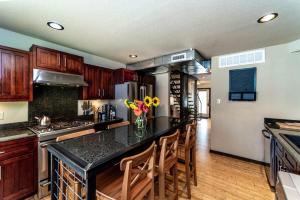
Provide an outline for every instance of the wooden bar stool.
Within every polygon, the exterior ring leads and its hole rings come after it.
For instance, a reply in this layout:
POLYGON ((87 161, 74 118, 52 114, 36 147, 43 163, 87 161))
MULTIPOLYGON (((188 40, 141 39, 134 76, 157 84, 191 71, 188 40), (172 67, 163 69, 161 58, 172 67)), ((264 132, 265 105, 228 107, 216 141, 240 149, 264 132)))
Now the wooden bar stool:
POLYGON ((165 178, 166 173, 170 171, 172 176, 173 176, 173 194, 174 196, 170 199, 178 199, 178 186, 177 165, 177 161, 178 143, 179 131, 178 129, 175 133, 169 136, 161 137, 159 143, 160 155, 158 163, 158 168, 157 168, 159 179, 159 199, 162 200, 166 199, 165 180, 166 176, 165 178))
POLYGON ((124 121, 122 122, 116 123, 108 125, 107 129, 111 129, 120 127, 129 125, 131 123, 128 121, 124 121))
MULTIPOLYGON (((191 180, 190 180, 192 175, 193 177, 194 185, 197 186, 197 182, 196 163, 196 123, 195 120, 192 124, 188 124, 187 127, 187 131, 185 136, 184 143, 180 143, 178 147, 180 154, 184 154, 183 159, 185 164, 184 167, 184 171, 186 179, 187 189, 187 194, 188 198, 191 198, 191 188, 190 184, 191 180)), ((182 158, 183 157, 179 158, 182 159, 182 158)))
MULTIPOLYGON (((59 161, 60 184, 59 200, 65 199, 69 199, 80 200, 82 196, 82 185, 78 177, 76 177, 75 171, 65 165, 64 165, 62 161, 59 161), (67 192, 68 187, 67 189, 66 185, 68 184, 71 188, 73 185, 73 192, 67 192)), ((95 129, 87 129, 89 130, 85 130, 65 135, 57 137, 56 141, 58 142, 83 136, 95 133, 95 129)))
POLYGON ((97 200, 104 199, 117 200, 141 200, 146 197, 150 200, 154 200, 154 172, 155 162, 156 146, 154 142, 148 149, 141 153, 133 156, 122 159, 120 164, 120 168, 113 167, 97 175, 96 182, 96 192, 97 200))

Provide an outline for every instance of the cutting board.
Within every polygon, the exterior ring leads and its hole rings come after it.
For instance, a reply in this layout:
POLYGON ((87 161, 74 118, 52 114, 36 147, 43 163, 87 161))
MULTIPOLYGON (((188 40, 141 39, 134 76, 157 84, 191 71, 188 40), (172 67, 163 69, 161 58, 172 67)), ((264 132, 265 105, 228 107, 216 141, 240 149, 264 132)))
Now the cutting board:
POLYGON ((300 123, 290 123, 276 122, 276 124, 280 127, 278 128, 286 130, 299 131, 300 133, 300 123))

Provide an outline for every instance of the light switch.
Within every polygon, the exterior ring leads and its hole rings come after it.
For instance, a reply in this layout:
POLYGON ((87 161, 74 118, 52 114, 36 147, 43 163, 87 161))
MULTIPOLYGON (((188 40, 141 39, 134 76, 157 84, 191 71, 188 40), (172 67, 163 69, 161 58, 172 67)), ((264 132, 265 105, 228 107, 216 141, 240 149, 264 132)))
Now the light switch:
POLYGON ((217 99, 217 104, 221 104, 221 99, 217 99))
POLYGON ((0 120, 4 120, 4 112, 2 111, 0 111, 0 120))

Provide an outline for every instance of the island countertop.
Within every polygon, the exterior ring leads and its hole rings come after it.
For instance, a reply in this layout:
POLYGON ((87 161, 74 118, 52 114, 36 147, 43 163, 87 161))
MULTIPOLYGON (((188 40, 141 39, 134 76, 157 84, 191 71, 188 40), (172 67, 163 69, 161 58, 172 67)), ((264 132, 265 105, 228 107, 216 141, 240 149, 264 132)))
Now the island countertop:
POLYGON ((111 161, 121 155, 123 155, 133 149, 153 141, 166 134, 171 133, 176 131, 176 129, 184 125, 187 121, 181 121, 177 119, 166 117, 160 117, 149 120, 148 119, 147 128, 143 131, 136 129, 135 125, 130 125, 103 131, 81 137, 68 140, 49 145, 48 148, 49 152, 76 168, 82 169, 82 173, 78 173, 84 177, 85 177, 84 172, 88 171, 105 164, 106 162, 111 161))

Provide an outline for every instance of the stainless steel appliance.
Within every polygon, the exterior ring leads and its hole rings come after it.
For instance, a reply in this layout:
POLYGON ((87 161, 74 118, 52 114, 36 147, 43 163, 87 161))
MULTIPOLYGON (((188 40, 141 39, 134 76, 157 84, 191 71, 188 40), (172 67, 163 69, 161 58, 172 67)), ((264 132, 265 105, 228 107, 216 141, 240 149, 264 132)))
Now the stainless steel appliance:
POLYGON ((278 174, 278 179, 276 185, 276 200, 296 200, 300 199, 300 176, 295 174, 290 173, 281 171, 279 171, 278 174))
POLYGON ((266 129, 262 130, 262 132, 264 139, 264 156, 265 170, 268 180, 269 183, 271 187, 274 187, 275 185, 276 180, 275 179, 275 170, 274 172, 275 166, 275 162, 274 153, 271 153, 275 151, 275 141, 273 138, 272 134, 266 129))
POLYGON ((48 145, 56 142, 56 137, 63 135, 73 132, 75 132, 93 127, 94 123, 90 121, 72 121, 68 122, 59 122, 53 123, 48 126, 41 126, 39 125, 28 128, 35 133, 36 133, 39 139, 38 146, 38 173, 39 189, 38 194, 39 198, 45 197, 45 196, 49 195, 50 191, 50 181, 49 177, 50 163, 50 158, 48 155, 47 147, 48 145))
POLYGON ((132 101, 138 98, 138 84, 135 82, 127 82, 123 84, 116 84, 115 87, 115 99, 118 99, 116 106, 116 116, 123 119, 125 121, 129 120, 132 124, 134 122, 136 118, 133 112, 125 106, 123 102, 126 99, 130 99, 128 100, 132 101))

